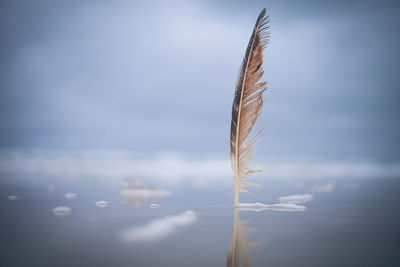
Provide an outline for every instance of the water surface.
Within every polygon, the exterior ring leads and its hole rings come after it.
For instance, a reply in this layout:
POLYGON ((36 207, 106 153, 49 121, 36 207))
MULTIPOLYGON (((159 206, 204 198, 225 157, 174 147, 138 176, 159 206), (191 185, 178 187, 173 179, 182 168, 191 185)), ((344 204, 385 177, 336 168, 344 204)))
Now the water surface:
MULTIPOLYGON (((258 202, 269 205, 280 204, 298 205, 306 208, 294 211, 270 208, 259 211, 233 208, 233 178, 229 176, 217 177, 215 182, 208 178, 203 182, 173 182, 169 177, 158 174, 150 180, 134 174, 110 175, 100 176, 87 172, 43 171, 48 165, 41 166, 41 171, 4 168, 3 164, 0 183, 0 204, 2 215, 0 220, 1 246, 1 266, 262 266, 399 266, 400 262, 400 179, 394 175, 387 176, 371 175, 364 177, 327 174, 319 179, 301 176, 288 179, 275 179, 267 175, 260 175, 254 178, 263 188, 251 188, 253 195, 241 195, 241 202, 258 202)), ((195 173, 196 180, 202 177, 195 173)), ((192 181, 188 175, 187 181, 192 181)))

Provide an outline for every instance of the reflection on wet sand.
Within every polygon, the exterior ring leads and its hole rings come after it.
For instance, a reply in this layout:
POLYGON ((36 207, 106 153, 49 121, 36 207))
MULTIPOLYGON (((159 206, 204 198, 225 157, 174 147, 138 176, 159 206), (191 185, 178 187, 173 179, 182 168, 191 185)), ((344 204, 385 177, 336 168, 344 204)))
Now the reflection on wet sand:
POLYGON ((227 267, 237 267, 241 266, 245 267, 251 265, 249 249, 249 246, 254 243, 250 238, 246 236, 246 232, 250 231, 255 229, 246 226, 247 221, 241 221, 238 217, 239 208, 235 208, 234 210, 233 227, 232 238, 229 249, 227 257, 227 267))
POLYGON ((62 217, 70 214, 71 212, 71 208, 69 207, 63 206, 59 206, 52 209, 53 216, 54 215, 58 217, 62 217))
POLYGON ((77 196, 77 194, 72 192, 68 193, 66 193, 65 196, 67 199, 75 199, 77 196))
POLYGON ((155 219, 144 225, 130 227, 121 231, 119 237, 122 242, 128 243, 132 243, 153 242, 158 241, 172 234, 180 227, 189 225, 194 223, 197 219, 197 212, 190 210, 188 210, 178 215, 172 215, 157 219, 155 219))
POLYGON ((305 211, 307 207, 295 203, 302 203, 311 201, 314 197, 310 194, 304 194, 302 195, 292 195, 284 197, 280 197, 279 199, 281 203, 267 205, 259 202, 253 203, 239 203, 234 209, 232 238, 228 252, 227 259, 227 267, 246 267, 251 266, 249 247, 257 243, 249 238, 246 234, 251 230, 256 230, 245 225, 248 222, 240 220, 238 216, 239 211, 256 211, 256 212, 264 210, 287 211, 305 211))
POLYGON ((309 194, 294 194, 296 195, 292 195, 281 197, 279 197, 278 200, 282 203, 294 204, 301 203, 311 202, 314 197, 313 195, 309 194))
POLYGON ((108 206, 108 202, 106 201, 97 201, 96 203, 95 201, 95 205, 98 207, 102 207, 101 208, 108 206))
POLYGON ((122 188, 120 193, 123 200, 125 204, 130 205, 136 205, 142 202, 143 200, 148 199, 156 199, 164 197, 170 195, 170 192, 163 189, 152 188, 146 187, 139 183, 140 182, 129 183, 127 182, 123 188, 122 188))
POLYGON ((271 204, 267 205, 262 203, 257 202, 255 203, 239 203, 237 207, 239 210, 244 211, 255 211, 257 212, 265 210, 286 211, 305 211, 306 207, 304 206, 291 203, 287 203, 271 204))
POLYGON ((326 184, 320 185, 316 185, 312 187, 310 191, 316 193, 329 193, 333 191, 334 187, 335 187, 333 183, 328 183, 326 184))
POLYGON ((159 204, 155 203, 154 203, 149 206, 153 209, 155 209, 159 208, 159 204))

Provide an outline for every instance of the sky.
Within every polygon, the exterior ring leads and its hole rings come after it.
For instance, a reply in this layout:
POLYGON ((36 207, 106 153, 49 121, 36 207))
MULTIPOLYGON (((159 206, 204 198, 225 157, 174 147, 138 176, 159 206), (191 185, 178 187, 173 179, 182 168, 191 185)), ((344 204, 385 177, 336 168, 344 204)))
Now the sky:
POLYGON ((255 127, 264 131, 256 152, 262 156, 282 158, 303 157, 349 160, 353 159, 400 161, 400 134, 399 45, 400 5, 391 1, 198 1, 0 1, 0 74, 0 149, 98 150, 179 151, 195 154, 210 153, 229 153, 230 116, 235 84, 241 61, 258 14, 265 7, 270 18, 271 35, 270 43, 265 51, 263 80, 268 82, 262 114, 255 127))

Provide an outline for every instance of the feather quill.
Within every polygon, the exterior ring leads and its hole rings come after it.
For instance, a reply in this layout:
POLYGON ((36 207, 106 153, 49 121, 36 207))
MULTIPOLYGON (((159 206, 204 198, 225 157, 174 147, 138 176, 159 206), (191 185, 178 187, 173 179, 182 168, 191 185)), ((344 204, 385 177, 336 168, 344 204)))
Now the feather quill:
POLYGON ((248 166, 254 155, 254 145, 258 142, 261 131, 251 138, 247 138, 260 114, 263 103, 263 93, 266 89, 266 82, 258 82, 264 73, 262 68, 263 58, 263 50, 267 46, 269 39, 269 21, 264 8, 258 17, 252 34, 244 56, 235 90, 235 94, 232 107, 232 116, 231 125, 230 144, 231 148, 230 153, 232 168, 234 172, 235 195, 234 202, 236 207, 239 202, 239 192, 249 192, 244 188, 255 184, 244 181, 249 175, 260 170, 248 166))

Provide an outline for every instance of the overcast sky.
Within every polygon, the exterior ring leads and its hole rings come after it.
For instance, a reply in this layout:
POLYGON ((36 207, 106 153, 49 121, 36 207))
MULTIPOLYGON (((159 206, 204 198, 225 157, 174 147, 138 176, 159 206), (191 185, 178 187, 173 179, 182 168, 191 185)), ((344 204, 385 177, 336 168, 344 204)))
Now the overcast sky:
POLYGON ((262 115, 255 128, 264 128, 258 153, 272 157, 302 156, 344 159, 360 158, 365 159, 400 160, 400 105, 399 46, 400 6, 391 1, 337 1, 321 3, 321 1, 208 1, 142 1, 1 1, 0 6, 0 31, 2 38, 0 45, 0 148, 87 149, 174 150, 195 153, 213 152, 228 153, 231 107, 236 76, 258 13, 266 6, 271 22, 271 42, 265 53, 264 78, 269 83, 262 115))

